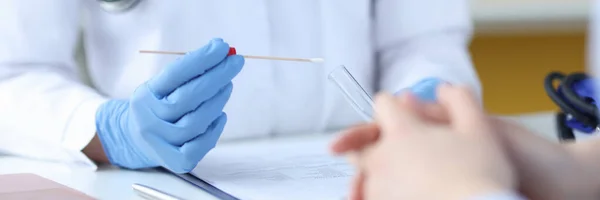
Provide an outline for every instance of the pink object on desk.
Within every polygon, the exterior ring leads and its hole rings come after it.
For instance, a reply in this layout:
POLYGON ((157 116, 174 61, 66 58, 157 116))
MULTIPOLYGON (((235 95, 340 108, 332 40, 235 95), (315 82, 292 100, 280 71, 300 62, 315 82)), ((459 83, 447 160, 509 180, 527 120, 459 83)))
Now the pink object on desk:
POLYGON ((31 200, 54 199, 67 200, 92 200, 95 199, 83 193, 71 188, 40 176, 33 174, 24 173, 22 174, 14 174, 0 175, 0 199, 5 200, 20 200, 24 199, 31 200))

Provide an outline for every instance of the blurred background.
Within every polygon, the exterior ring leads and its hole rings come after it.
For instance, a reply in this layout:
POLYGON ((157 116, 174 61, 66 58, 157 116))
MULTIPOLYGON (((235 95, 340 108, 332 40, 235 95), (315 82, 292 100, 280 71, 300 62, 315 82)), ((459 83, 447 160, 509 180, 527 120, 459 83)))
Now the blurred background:
POLYGON ((484 88, 484 100, 486 108, 492 113, 502 115, 518 115, 554 111, 558 109, 546 95, 543 88, 543 80, 546 74, 553 70, 568 72, 585 70, 585 44, 590 0, 471 0, 471 7, 472 15, 475 21, 476 33, 470 49, 484 88))

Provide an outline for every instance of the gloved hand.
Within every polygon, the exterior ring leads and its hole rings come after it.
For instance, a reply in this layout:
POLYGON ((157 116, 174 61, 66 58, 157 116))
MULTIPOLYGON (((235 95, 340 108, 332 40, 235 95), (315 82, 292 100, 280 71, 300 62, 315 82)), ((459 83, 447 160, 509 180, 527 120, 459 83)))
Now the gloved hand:
POLYGON ((116 166, 133 169, 161 166, 176 173, 185 173, 191 171, 207 152, 215 146, 226 123, 227 119, 226 114, 222 111, 229 98, 232 91, 232 80, 241 70, 244 63, 244 57, 236 55, 228 56, 229 45, 220 39, 212 39, 210 43, 200 49, 190 53, 169 65, 161 72, 150 80, 139 86, 128 100, 111 100, 102 105, 97 111, 96 118, 97 134, 102 144, 109 161, 116 166))
POLYGON ((439 78, 435 78, 431 77, 433 78, 425 78, 414 84, 410 87, 399 91, 395 94, 398 95, 408 90, 409 91, 419 99, 426 102, 433 102, 437 101, 437 87, 442 84, 447 83, 439 78))

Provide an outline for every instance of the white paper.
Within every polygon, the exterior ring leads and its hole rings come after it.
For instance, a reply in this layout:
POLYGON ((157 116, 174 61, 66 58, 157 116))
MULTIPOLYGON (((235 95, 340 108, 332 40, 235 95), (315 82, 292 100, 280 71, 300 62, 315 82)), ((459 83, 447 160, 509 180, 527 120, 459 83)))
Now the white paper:
POLYGON ((321 137, 253 142, 237 144, 224 144, 220 145, 208 154, 193 171, 192 174, 231 195, 244 200, 297 199, 301 200, 316 199, 325 199, 339 200, 348 195, 350 180, 354 172, 353 167, 347 163, 344 158, 332 156, 329 152, 330 136, 321 137))

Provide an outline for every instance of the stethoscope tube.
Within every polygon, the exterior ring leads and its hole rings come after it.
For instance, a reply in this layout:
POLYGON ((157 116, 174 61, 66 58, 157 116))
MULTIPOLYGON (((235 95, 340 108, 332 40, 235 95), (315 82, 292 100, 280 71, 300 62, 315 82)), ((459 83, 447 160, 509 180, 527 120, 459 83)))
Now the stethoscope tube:
POLYGON ((559 141, 564 142, 568 142, 572 141, 576 139, 572 129, 568 126, 566 121, 567 117, 565 113, 561 112, 558 112, 555 119, 557 126, 558 129, 557 134, 559 141))
MULTIPOLYGON (((584 113, 586 113, 595 117, 596 118, 598 118, 597 110, 596 106, 590 104, 583 99, 574 92, 573 90, 569 89, 564 89, 563 93, 569 102, 573 103, 576 107, 582 109, 584 113)), ((574 73, 567 76, 565 77, 563 83, 564 86, 571 86, 576 82, 584 80, 588 78, 588 76, 583 73, 574 73)))

